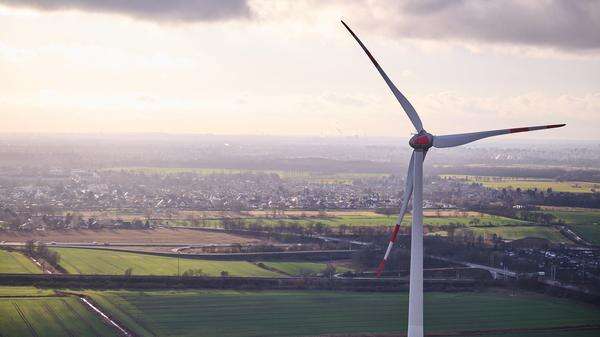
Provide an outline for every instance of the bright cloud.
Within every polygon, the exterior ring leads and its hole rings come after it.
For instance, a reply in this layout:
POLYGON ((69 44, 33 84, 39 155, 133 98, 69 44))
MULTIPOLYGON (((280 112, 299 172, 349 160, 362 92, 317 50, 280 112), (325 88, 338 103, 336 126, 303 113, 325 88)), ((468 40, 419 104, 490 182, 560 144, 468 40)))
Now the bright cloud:
POLYGON ((385 136, 407 136, 412 127, 368 59, 339 23, 340 18, 347 19, 401 90, 407 95, 431 132, 455 132, 546 123, 565 122, 570 126, 554 132, 553 137, 598 139, 597 130, 600 125, 600 78, 598 1, 508 1, 504 2, 454 1, 253 1, 16 1, 0 0, 0 114, 3 121, 0 132, 98 132, 196 132, 261 134, 329 134, 385 136))

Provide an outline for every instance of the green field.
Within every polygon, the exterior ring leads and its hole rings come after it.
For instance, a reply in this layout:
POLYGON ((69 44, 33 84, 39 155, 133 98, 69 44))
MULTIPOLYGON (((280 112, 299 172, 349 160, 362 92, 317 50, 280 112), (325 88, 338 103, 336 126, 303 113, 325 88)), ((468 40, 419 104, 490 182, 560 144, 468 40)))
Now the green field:
POLYGON ((555 181, 550 179, 536 178, 505 177, 491 176, 454 175, 440 175, 441 178, 458 180, 468 183, 479 183, 487 187, 497 189, 515 189, 519 188, 523 190, 536 189, 543 191, 551 189, 555 192, 586 193, 600 192, 600 184, 596 183, 569 181, 555 181))
MULTIPOLYGON (((327 267, 327 263, 307 262, 270 262, 263 262, 268 268, 273 268, 289 275, 296 276, 311 274, 318 274, 322 272, 327 267)), ((336 271, 341 273, 351 270, 345 267, 336 266, 336 271)))
POLYGON ((479 336, 488 337, 597 337, 599 332, 596 330, 585 330, 581 331, 547 331, 527 332, 495 334, 485 334, 479 336))
MULTIPOLYGON (((178 275, 178 259, 174 257, 157 256, 145 254, 113 251, 98 249, 66 248, 51 248, 61 254, 60 265, 72 274, 103 274, 122 275, 126 269, 131 268, 134 275, 178 275)), ((230 276, 279 277, 283 275, 259 267, 251 263, 243 261, 217 261, 179 258, 181 273, 189 269, 200 269, 209 276, 219 276, 222 271, 227 271, 230 276)))
POLYGON ((571 227, 573 231, 577 233, 581 237, 588 242, 596 245, 600 245, 600 225, 576 225, 571 227))
MULTIPOLYGON (((307 226, 318 223, 335 228, 343 225, 348 226, 389 226, 395 224, 397 216, 380 214, 370 210, 345 211, 328 211, 325 216, 318 216, 316 211, 308 216, 302 216, 303 212, 296 210, 290 210, 276 217, 266 216, 266 211, 256 214, 240 214, 231 213, 225 216, 216 212, 188 211, 181 212, 172 219, 162 219, 162 222, 172 226, 193 226, 194 221, 201 227, 221 227, 223 218, 229 217, 235 221, 239 221, 247 225, 254 224, 259 224, 267 226, 307 226)), ((499 226, 521 225, 528 224, 525 221, 471 211, 426 209, 424 213, 424 221, 426 225, 437 226, 453 223, 468 226, 475 221, 480 225, 499 226)), ((145 214, 129 211, 111 209, 101 212, 90 211, 78 212, 87 217, 104 218, 121 218, 129 220, 143 218, 145 214)), ((410 213, 405 215, 403 222, 403 226, 409 226, 412 220, 410 213)))
POLYGON ((546 239, 552 242, 561 243, 567 243, 571 241, 561 234, 559 230, 553 227, 539 226, 503 226, 501 227, 472 227, 464 229, 460 229, 457 231, 472 231, 475 236, 492 236, 495 234, 506 240, 515 240, 527 237, 541 238, 546 239))
POLYGON ((119 336, 119 334, 86 308, 77 297, 58 297, 45 291, 41 292, 33 288, 19 287, 0 287, 0 335, 4 337, 25 337, 30 336, 34 337, 41 336, 55 337, 70 336, 119 336))
MULTIPOLYGON (((221 336, 225 337, 246 336, 312 336, 322 334, 367 333, 401 333, 405 331, 407 318, 407 293, 362 293, 315 291, 273 291, 251 292, 225 291, 106 291, 102 292, 88 292, 96 302, 140 336, 221 336)), ((600 309, 564 299, 551 298, 540 295, 485 292, 481 293, 425 293, 425 323, 427 332, 447 332, 484 329, 529 328, 543 328, 590 324, 600 324, 600 309)), ((541 334, 516 333, 508 336, 562 336, 552 332, 541 334)), ((591 336, 589 332, 570 332, 564 336, 578 337, 591 336)))
MULTIPOLYGON (((402 333, 406 330, 407 293, 370 293, 311 291, 233 291, 221 290, 141 291, 90 291, 83 291, 104 311, 138 336, 221 336, 225 337, 250 336, 312 336, 325 334, 402 333)), ((548 329, 571 326, 600 325, 600 308, 569 300, 528 293, 509 293, 502 291, 460 293, 425 293, 425 324, 427 333, 453 333, 460 331, 493 330, 481 336, 494 337, 589 337, 598 335, 600 328, 587 331, 553 331, 548 329), (546 331, 503 333, 495 333, 493 329, 522 329, 543 327, 546 331)), ((76 296, 59 296, 51 290, 41 290, 31 287, 0 287, 0 335, 4 337, 43 336, 118 336, 117 332, 84 306, 76 296)))
POLYGON ((547 213, 554 215, 557 219, 561 219, 567 224, 595 224, 600 225, 600 209, 577 209, 561 210, 549 209, 542 212, 547 213))
POLYGON ((24 273, 37 274, 42 273, 42 270, 32 261, 24 255, 20 253, 16 252, 5 251, 0 249, 0 273, 24 273))
POLYGON ((562 220, 566 224, 568 224, 571 229, 587 241, 593 244, 600 245, 600 210, 596 209, 558 209, 555 208, 551 209, 547 209, 542 212, 554 215, 558 219, 562 220))
POLYGON ((42 289, 29 286, 0 286, 0 298, 9 297, 36 297, 51 296, 55 296, 55 291, 48 289, 42 289))
MULTIPOLYGON (((395 224, 397 215, 388 216, 371 212, 370 214, 362 215, 338 215, 323 217, 273 218, 259 217, 248 217, 238 219, 247 225, 255 223, 267 226, 301 226, 305 227, 313 224, 320 224, 335 228, 342 226, 391 226, 395 224)), ((436 227, 452 223, 467 226, 472 225, 474 221, 478 221, 479 225, 500 226, 523 225, 528 223, 526 221, 487 214, 469 215, 460 215, 460 211, 456 216, 435 216, 433 211, 425 211, 424 224, 436 227)), ((408 226, 412 223, 412 218, 410 214, 406 214, 402 223, 403 226, 408 226)), ((186 220, 172 220, 170 224, 176 224, 185 226, 191 224, 186 220)), ((221 226, 221 220, 216 220, 200 225, 215 226, 221 226)))

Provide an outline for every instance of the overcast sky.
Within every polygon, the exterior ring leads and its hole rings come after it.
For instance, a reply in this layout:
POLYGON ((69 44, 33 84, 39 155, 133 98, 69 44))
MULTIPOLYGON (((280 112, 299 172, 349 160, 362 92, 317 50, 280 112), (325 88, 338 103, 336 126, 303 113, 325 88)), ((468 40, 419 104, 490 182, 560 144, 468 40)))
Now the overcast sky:
POLYGON ((54 0, 0 0, 0 132, 159 132, 178 133, 409 136, 412 129, 403 111, 358 45, 339 22, 343 18, 361 38, 399 88, 414 105, 429 132, 437 134, 566 122, 568 127, 535 133, 529 137, 561 139, 600 139, 600 1, 492 1, 444 0, 396 1, 168 0, 54 0))

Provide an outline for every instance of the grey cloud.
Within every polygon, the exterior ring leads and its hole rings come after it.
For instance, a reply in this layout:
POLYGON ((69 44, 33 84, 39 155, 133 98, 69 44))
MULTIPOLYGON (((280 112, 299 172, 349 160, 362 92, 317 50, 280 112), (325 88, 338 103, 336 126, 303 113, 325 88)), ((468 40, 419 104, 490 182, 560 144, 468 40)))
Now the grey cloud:
POLYGON ((410 0, 404 1, 374 2, 375 6, 390 9, 388 18, 391 22, 382 24, 386 25, 390 24, 394 34, 400 37, 408 37, 432 39, 454 39, 542 46, 564 49, 575 49, 580 50, 600 48, 600 1, 592 0, 514 0, 500 1, 466 0, 410 0))
POLYGON ((216 21, 251 17, 251 10, 246 0, 0 0, 1 3, 17 7, 26 7, 49 11, 56 10, 66 10, 70 9, 93 12, 115 13, 146 20, 175 22, 216 21))

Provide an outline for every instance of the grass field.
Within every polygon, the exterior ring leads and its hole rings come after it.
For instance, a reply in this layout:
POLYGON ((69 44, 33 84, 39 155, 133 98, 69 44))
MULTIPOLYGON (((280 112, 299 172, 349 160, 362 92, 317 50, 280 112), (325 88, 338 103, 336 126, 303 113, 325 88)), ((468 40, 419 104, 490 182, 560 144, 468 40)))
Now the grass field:
POLYGON ((600 209, 574 208, 550 207, 542 207, 544 213, 549 213, 555 216, 556 218, 561 219, 567 224, 596 224, 600 225, 600 209))
MULTIPOLYGON (((336 215, 321 217, 316 216, 310 217, 299 217, 295 218, 291 217, 283 218, 249 217, 239 219, 247 224, 256 223, 268 226, 277 226, 281 224, 289 226, 293 225, 306 226, 319 223, 331 227, 338 227, 343 225, 350 226, 390 226, 396 223, 396 215, 388 216, 372 212, 367 212, 363 211, 358 214, 346 214, 340 213, 336 215)), ((434 210, 425 210, 424 223, 433 226, 438 226, 453 223, 468 226, 474 221, 478 221, 481 225, 486 224, 492 226, 522 225, 528 223, 520 220, 475 212, 449 211, 441 211, 439 217, 434 210)), ((411 214, 406 214, 401 225, 408 226, 412 223, 411 214)))
POLYGON ((107 242, 112 243, 141 243, 145 244, 160 243, 184 243, 205 244, 218 243, 222 244, 241 243, 255 243, 261 240, 232 234, 202 231, 190 229, 158 228, 153 230, 123 229, 109 229, 93 230, 87 229, 32 231, 33 232, 4 231, 0 232, 0 241, 15 242, 25 242, 29 240, 40 241, 48 243, 55 241, 56 242, 68 243, 97 242, 100 244, 107 242))
POLYGON ((104 323, 99 317, 87 310, 77 297, 58 297, 49 290, 43 291, 27 287, 0 287, 0 335, 4 337, 22 337, 33 336, 57 337, 68 336, 76 337, 95 336, 120 336, 117 332, 104 323))
MULTIPOLYGON (((392 225, 397 220, 395 215, 388 216, 369 210, 343 211, 326 211, 324 217, 321 212, 311 211, 289 210, 282 216, 272 217, 269 211, 252 211, 242 213, 207 211, 180 211, 171 219, 160 219, 162 223, 178 226, 193 226, 193 222, 202 227, 221 227, 221 218, 235 218, 247 223, 259 223, 272 226, 280 224, 305 226, 316 223, 321 223, 328 226, 337 227, 341 225, 354 226, 369 226, 392 225)), ((522 225, 527 223, 520 220, 471 211, 453 210, 434 210, 428 209, 424 211, 425 223, 434 226, 446 224, 451 222, 465 225, 469 225, 472 220, 478 221, 482 224, 488 224, 493 226, 522 225)), ((102 212, 94 211, 84 211, 76 212, 85 217, 93 217, 97 219, 110 219, 121 218, 127 220, 144 218, 143 214, 124 211, 111 210, 102 212)), ((409 225, 412 221, 409 213, 404 218, 403 225, 409 225)))
MULTIPOLYGON (((305 274, 316 274, 320 273, 327 267, 327 263, 305 262, 263 262, 267 267, 274 268, 287 274, 294 276, 299 276, 305 274)), ((350 270, 349 268, 338 266, 336 266, 336 272, 345 272, 350 270)))
MULTIPOLYGON (((451 215, 446 215, 436 216, 433 211, 425 212, 424 220, 424 224, 434 226, 446 225, 450 223, 461 224, 466 226, 470 225, 472 221, 479 221, 480 224, 488 224, 492 226, 501 226, 525 224, 526 222, 519 220, 492 215, 473 212, 465 212, 467 215, 461 215, 462 211, 451 215)), ((394 224, 396 220, 396 216, 388 217, 384 215, 372 215, 367 217, 355 216, 349 216, 337 217, 330 220, 329 224, 325 218, 325 223, 333 226, 337 226, 344 224, 351 226, 364 225, 387 225, 394 224)), ((407 226, 411 224, 412 220, 412 216, 408 213, 403 220, 402 225, 407 226)))
MULTIPOLYGON (((193 226, 190 217, 196 217, 198 226, 207 227, 221 227, 222 223, 219 217, 231 217, 240 220, 247 224, 258 223, 269 226, 276 226, 280 224, 305 226, 318 223, 333 227, 338 227, 342 225, 353 226, 382 226, 393 225, 397 219, 395 215, 388 216, 370 211, 359 211, 349 212, 335 211, 327 212, 325 216, 319 216, 314 212, 288 211, 285 216, 267 217, 267 212, 259 211, 248 214, 215 214, 215 212, 189 212, 183 211, 173 219, 161 221, 176 226, 193 226), (300 216, 304 214, 309 216, 300 216)), ((488 224, 492 226, 522 225, 527 223, 520 220, 471 211, 445 210, 424 210, 424 217, 425 224, 436 226, 447 224, 451 222, 468 226, 473 221, 477 221, 481 224, 488 224)), ((143 217, 139 214, 128 214, 116 211, 103 214, 96 212, 81 212, 87 216, 131 219, 143 217)), ((409 226, 412 220, 411 215, 407 214, 404 218, 402 225, 409 226)))
MULTIPOLYGON (((131 268, 134 275, 178 275, 178 259, 174 257, 156 256, 145 254, 112 251, 97 249, 67 248, 51 248, 61 254, 60 265, 72 274, 101 274, 122 275, 126 269, 131 268)), ((219 276, 222 271, 226 271, 232 276, 278 277, 283 275, 263 269, 246 261, 216 261, 180 258, 179 263, 181 273, 189 269, 200 269, 209 276, 219 276)))
POLYGON ((559 207, 542 207, 544 213, 548 213, 554 215, 557 219, 561 219, 565 223, 580 236, 590 243, 600 245, 600 209, 567 208, 559 207))
MULTIPOLYGON (((407 294, 329 292, 323 291, 274 291, 252 292, 224 291, 148 291, 142 292, 120 291, 89 292, 93 299, 140 336, 221 336, 225 337, 248 336, 312 336, 322 334, 389 333, 405 331, 407 318, 407 294)), ((556 327, 573 325, 600 324, 600 309, 567 300, 528 294, 514 295, 506 293, 487 292, 483 293, 425 293, 425 316, 426 332, 447 332, 484 329, 556 327)), ((577 337, 592 336, 587 332, 571 332, 563 336, 577 337)), ((544 336, 540 334, 515 333, 507 336, 544 336)), ((559 334, 546 332, 545 336, 559 336, 559 334)))
POLYGON ((510 188, 515 189, 519 188, 523 190, 532 189, 536 189, 544 191, 548 190, 549 188, 556 192, 585 193, 593 193, 593 190, 600 191, 600 184, 587 182, 565 181, 555 181, 550 179, 536 178, 505 177, 489 176, 455 175, 440 175, 441 178, 458 180, 470 183, 480 183, 487 187, 497 189, 510 188))
POLYGON ((596 245, 600 245, 600 225, 597 224, 593 225, 579 225, 571 226, 574 232, 588 242, 596 245))
POLYGON ((553 227, 539 226, 504 226, 500 227, 471 227, 464 229, 459 229, 459 231, 472 231, 475 236, 492 236, 495 234, 506 240, 512 240, 521 239, 527 237, 542 238, 557 243, 565 243, 570 242, 567 238, 562 235, 559 230, 553 227))
POLYGON ((42 273, 41 269, 32 261, 24 255, 20 253, 16 252, 5 251, 0 249, 0 273, 20 273, 37 274, 42 273))
POLYGON ((9 297, 36 297, 51 296, 55 296, 54 290, 37 288, 29 286, 0 286, 0 298, 9 297))

